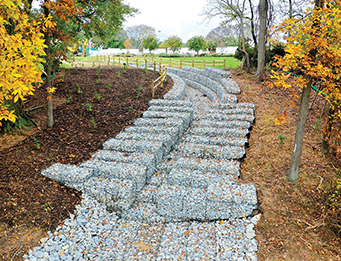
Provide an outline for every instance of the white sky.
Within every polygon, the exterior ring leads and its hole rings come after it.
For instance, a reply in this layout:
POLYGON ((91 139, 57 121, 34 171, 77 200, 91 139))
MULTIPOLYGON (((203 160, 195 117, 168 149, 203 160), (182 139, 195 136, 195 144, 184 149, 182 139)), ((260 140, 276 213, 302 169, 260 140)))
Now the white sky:
MULTIPOLYGON (((212 29, 218 26, 221 21, 219 18, 215 18, 210 21, 206 20, 204 23, 204 16, 199 15, 202 11, 208 0, 124 0, 124 3, 128 4, 132 7, 139 9, 139 13, 132 17, 128 17, 123 25, 124 28, 136 25, 144 24, 152 27, 156 29, 157 36, 159 40, 164 41, 170 36, 176 35, 180 37, 185 44, 190 37, 201 35, 205 37, 212 29)), ((39 6, 39 0, 33 0, 33 7, 39 6)))
POLYGON ((219 18, 212 19, 209 23, 207 21, 203 22, 205 16, 199 16, 208 0, 133 0, 125 0, 125 3, 130 5, 132 7, 139 9, 139 13, 132 17, 128 17, 126 22, 124 24, 124 28, 136 25, 144 24, 152 27, 156 29, 158 39, 163 41, 167 39, 169 36, 176 35, 180 37, 183 42, 187 42, 187 40, 194 36, 201 35, 205 37, 209 32, 209 31, 218 26, 220 22, 219 18))

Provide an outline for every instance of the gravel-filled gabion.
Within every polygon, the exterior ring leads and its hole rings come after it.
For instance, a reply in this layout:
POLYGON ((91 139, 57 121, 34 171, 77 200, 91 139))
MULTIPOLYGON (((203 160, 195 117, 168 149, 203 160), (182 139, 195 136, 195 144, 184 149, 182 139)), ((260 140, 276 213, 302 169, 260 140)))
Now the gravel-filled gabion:
POLYGON ((200 120, 200 119, 192 123, 192 125, 193 127, 198 126, 205 127, 224 128, 235 128, 250 129, 251 125, 251 123, 247 121, 241 121, 237 120, 233 121, 234 120, 228 121, 209 120, 200 120))
POLYGON ((185 187, 189 187, 207 189, 208 186, 219 182, 229 184, 236 184, 236 178, 235 176, 223 174, 219 172, 213 172, 185 169, 181 169, 173 168, 168 175, 167 184, 170 185, 176 185, 185 187))
POLYGON ((179 135, 182 136, 187 128, 185 127, 184 122, 181 118, 140 118, 136 120, 135 119, 134 124, 135 126, 144 127, 174 127, 179 128, 179 135))
POLYGON ((188 79, 184 79, 185 83, 190 86, 194 88, 202 93, 208 97, 211 102, 220 102, 220 100, 215 92, 201 84, 194 81, 188 79))
MULTIPOLYGON (((132 127, 126 128, 124 132, 121 133, 116 136, 117 139, 130 139, 143 140, 148 139, 149 136, 151 140, 153 140, 157 141, 159 139, 170 140, 170 146, 176 145, 175 144, 182 135, 181 136, 180 128, 176 127, 168 126, 169 127, 159 126, 150 126, 146 127, 134 126, 132 127), (129 138, 129 134, 130 135, 136 138, 129 138)), ((169 150, 167 153, 168 154, 169 150)))
POLYGON ((123 210, 127 209, 134 203, 137 191, 140 189, 138 184, 137 184, 136 180, 123 178, 107 177, 100 176, 92 178, 85 183, 83 187, 82 191, 91 196, 108 207, 108 210, 119 212, 123 210))
POLYGON ((89 169, 93 170, 94 176, 100 176, 110 178, 114 178, 127 180, 132 180, 136 185, 136 190, 141 190, 144 186, 146 184, 147 174, 146 168, 144 166, 133 163, 129 163, 111 162, 99 160, 90 160, 80 165, 80 167, 89 169))
POLYGON ((170 162, 167 164, 169 164, 173 167, 178 168, 182 168, 186 169, 195 170, 214 172, 219 172, 236 176, 240 176, 240 162, 235 160, 223 160, 225 161, 214 159, 193 158, 185 157, 178 157, 174 162, 170 162))
POLYGON ((181 156, 192 157, 197 157, 207 159, 217 159, 221 160, 240 159, 244 158, 245 152, 245 147, 227 146, 223 146, 203 144, 187 143, 182 144, 177 146, 176 149, 181 156))
POLYGON ((121 218, 114 213, 106 212, 106 206, 98 202, 93 197, 85 196, 80 205, 76 208, 76 213, 66 220, 62 226, 58 226, 54 233, 48 232, 48 237, 42 239, 42 244, 30 250, 24 259, 35 260, 45 259, 50 260, 175 260, 187 259, 192 260, 257 260, 257 242, 254 237, 255 233, 254 228, 260 216, 231 220, 220 220, 208 222, 193 221, 162 223, 157 222, 148 224, 142 223, 138 220, 121 218))
POLYGON ((227 115, 240 115, 238 114, 245 115, 249 115, 253 116, 254 114, 254 110, 250 108, 240 107, 239 108, 229 109, 215 109, 217 108, 211 109, 211 108, 204 111, 207 113, 219 113, 227 115))
POLYGON ((252 103, 232 103, 228 104, 216 103, 218 104, 213 104, 210 106, 213 110, 214 109, 224 110, 229 109, 246 108, 251 109, 254 111, 255 109, 255 105, 252 103))
POLYGON ((110 139, 103 144, 103 148, 106 150, 109 150, 129 153, 134 152, 146 152, 154 155, 155 159, 155 165, 157 165, 161 163, 163 156, 163 145, 161 142, 143 141, 122 140, 114 139, 110 139))
POLYGON ((206 87, 215 93, 220 100, 224 103, 236 102, 235 99, 236 99, 235 94, 240 94, 240 89, 238 85, 234 80, 230 78, 231 75, 220 70, 211 69, 203 69, 205 70, 189 67, 184 67, 183 70, 179 69, 169 68, 170 72, 184 78, 186 83, 195 88, 201 91, 205 91, 205 92, 212 101, 214 96, 208 92, 205 88, 206 87))
POLYGON ((133 163, 144 166, 146 169, 147 176, 148 178, 152 176, 155 172, 156 170, 155 160, 155 156, 151 154, 147 153, 125 153, 117 151, 102 150, 102 151, 96 153, 92 155, 92 159, 97 160, 128 163, 133 163))
POLYGON ((172 74, 168 73, 168 74, 173 80, 174 84, 171 90, 164 95, 164 99, 167 100, 184 100, 185 97, 186 85, 183 79, 182 79, 174 74, 172 74))
POLYGON ((207 113, 202 119, 210 120, 223 121, 246 121, 252 123, 254 122, 254 116, 246 114, 228 115, 227 115, 223 113, 215 112, 211 112, 213 113, 207 113))
POLYGON ((143 118, 181 118, 184 122, 185 128, 188 128, 192 120, 192 117, 190 113, 184 112, 169 112, 151 111, 147 111, 143 113, 143 118))
POLYGON ((231 137, 213 136, 213 137, 202 136, 187 134, 184 138, 184 142, 200 144, 216 145, 223 146, 245 146, 246 143, 248 143, 248 139, 245 137, 241 137, 237 138, 231 137))
POLYGON ((150 101, 149 102, 149 106, 171 106, 188 107, 193 107, 193 103, 189 101, 177 100, 168 100, 158 99, 154 99, 150 101))
POLYGON ((77 166, 61 164, 60 163, 57 163, 44 170, 40 173, 45 176, 53 180, 69 186, 76 189, 80 190, 82 186, 83 183, 89 179, 94 175, 93 170, 88 169, 84 169, 77 166))
POLYGON ((213 137, 220 136, 231 138, 241 138, 246 136, 249 132, 247 129, 225 128, 204 127, 195 127, 190 129, 189 133, 194 135, 203 136, 213 137))
POLYGON ((180 106, 150 106, 148 109, 148 111, 152 111, 167 112, 182 112, 189 113, 192 117, 193 113, 193 108, 180 106))
POLYGON ((240 90, 239 85, 231 78, 231 74, 232 73, 213 68, 209 68, 201 69, 189 67, 184 67, 183 69, 190 72, 204 76, 210 79, 215 81, 219 84, 224 87, 226 92, 232 94, 240 94, 240 90))
POLYGON ((150 141, 157 142, 162 144, 162 157, 166 156, 171 150, 173 146, 178 138, 178 135, 170 135, 159 133, 148 133, 144 132, 140 133, 132 132, 123 132, 119 134, 114 138, 121 140, 140 141, 150 141))
POLYGON ((230 78, 221 78, 220 80, 219 78, 219 83, 223 86, 228 93, 235 94, 240 94, 240 88, 237 82, 230 78))
POLYGON ((231 78, 232 75, 231 72, 209 67, 205 67, 207 68, 204 68, 204 71, 208 72, 209 76, 207 76, 213 79, 218 78, 231 78))
POLYGON ((208 185, 207 188, 198 188, 187 185, 183 186, 179 185, 164 185, 159 188, 155 196, 157 208, 157 213, 165 217, 168 221, 197 220, 209 220, 239 218, 249 216, 257 205, 257 196, 254 186, 243 184, 233 184, 216 182, 208 185))

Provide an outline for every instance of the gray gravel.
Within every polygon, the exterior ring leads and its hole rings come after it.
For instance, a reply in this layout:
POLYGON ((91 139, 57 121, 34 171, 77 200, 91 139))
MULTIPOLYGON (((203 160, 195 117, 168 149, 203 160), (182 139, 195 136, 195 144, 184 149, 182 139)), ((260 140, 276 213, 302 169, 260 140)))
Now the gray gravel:
POLYGON ((190 113, 184 112, 169 112, 151 111, 147 111, 143 113, 143 118, 157 118, 155 119, 164 118, 178 118, 182 119, 184 124, 185 128, 188 128, 192 120, 192 116, 190 113))
POLYGON ((85 196, 81 203, 77 208, 75 215, 71 214, 69 219, 65 221, 63 225, 58 227, 54 233, 49 232, 47 238, 43 238, 41 246, 33 248, 24 258, 31 260, 39 260, 43 259, 50 260, 176 260, 181 259, 194 260, 198 259, 219 260, 256 260, 257 243, 254 237, 254 227, 260 217, 236 219, 228 221, 192 222, 153 223, 147 224, 134 220, 122 219, 114 213, 108 212, 105 205, 100 203, 91 197, 85 196))
POLYGON ((187 157, 197 157, 201 158, 208 159, 212 158, 221 160, 240 159, 244 157, 245 153, 245 147, 227 146, 222 147, 222 146, 217 145, 201 144, 191 143, 182 143, 175 148, 179 153, 179 155, 187 157))
POLYGON ((256 187, 252 185, 239 183, 240 169, 240 160, 245 153, 246 136, 254 119, 254 104, 238 104, 235 94, 239 94, 239 88, 232 79, 230 73, 215 69, 207 69, 202 70, 185 68, 184 70, 170 69, 169 71, 179 76, 172 76, 175 84, 173 89, 164 96, 165 100, 153 100, 149 102, 150 107, 135 124, 103 144, 104 150, 94 154, 90 160, 78 166, 55 164, 41 173, 46 176, 83 192, 83 200, 76 210, 54 233, 49 232, 48 237, 41 240, 41 245, 31 250, 24 258, 31 260, 165 260, 257 260, 257 245, 254 228, 260 216, 252 216, 258 205, 256 187), (184 83, 190 83, 194 88, 186 87, 184 83))
POLYGON ((212 137, 221 136, 231 138, 241 138, 246 136, 249 132, 246 128, 246 130, 233 128, 225 128, 219 127, 221 128, 207 127, 194 127, 189 130, 189 133, 195 135, 212 137))
POLYGON ((168 73, 169 76, 172 77, 174 84, 172 89, 164 95, 164 99, 167 100, 183 100, 185 99, 186 85, 183 79, 174 74, 168 73))
POLYGON ((235 120, 224 121, 212 120, 208 120, 202 119, 204 120, 198 120, 194 122, 193 122, 192 126, 202 126, 209 127, 209 126, 217 128, 237 128, 250 129, 251 125, 251 123, 247 121, 235 120))
POLYGON ((239 176, 240 174, 240 162, 236 160, 224 160, 224 161, 216 159, 191 158, 187 157, 179 157, 175 160, 168 162, 167 166, 170 168, 182 168, 192 170, 190 171, 197 170, 204 171, 225 173, 230 175, 239 176))
POLYGON ((248 143, 248 139, 243 137, 230 137, 232 136, 227 137, 215 136, 211 137, 207 136, 200 136, 196 135, 186 134, 184 138, 184 142, 200 144, 216 145, 225 146, 245 146, 246 143, 248 143))

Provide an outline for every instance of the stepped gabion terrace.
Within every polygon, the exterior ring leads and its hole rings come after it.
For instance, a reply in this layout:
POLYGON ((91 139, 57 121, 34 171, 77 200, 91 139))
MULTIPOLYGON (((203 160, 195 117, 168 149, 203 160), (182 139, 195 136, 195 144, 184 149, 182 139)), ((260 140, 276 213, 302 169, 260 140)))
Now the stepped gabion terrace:
POLYGON ((168 67, 168 73, 174 81, 174 87, 160 100, 151 100, 147 111, 128 128, 103 144, 103 150, 94 154, 90 160, 78 166, 55 164, 41 173, 47 177, 83 192, 83 201, 64 223, 42 240, 41 246, 33 248, 25 258, 29 260, 47 259, 52 260, 257 260, 257 245, 254 228, 260 216, 253 216, 258 206, 256 187, 252 185, 239 183, 240 171, 240 162, 244 157, 250 129, 255 118, 254 114, 255 106, 249 103, 238 103, 239 86, 231 77, 229 72, 211 68, 200 69, 192 68, 176 69, 168 67))

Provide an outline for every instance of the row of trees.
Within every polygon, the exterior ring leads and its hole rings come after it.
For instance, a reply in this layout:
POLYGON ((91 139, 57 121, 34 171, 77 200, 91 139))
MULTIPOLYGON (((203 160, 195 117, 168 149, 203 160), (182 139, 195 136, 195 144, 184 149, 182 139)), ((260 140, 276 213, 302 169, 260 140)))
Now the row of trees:
MULTIPOLYGON (((159 47, 163 47, 169 49, 174 52, 178 51, 182 47, 187 47, 191 48, 190 44, 193 39, 184 44, 180 37, 176 36, 171 36, 163 42, 158 41, 155 28, 145 25, 138 25, 136 26, 129 27, 125 30, 121 30, 111 37, 109 41, 105 42, 98 42, 98 44, 108 48, 118 48, 125 49, 123 48, 141 49, 139 50, 145 49, 154 50, 159 47)), ((236 33, 236 28, 232 27, 224 26, 220 26, 215 28, 208 33, 206 37, 200 36, 192 37, 195 38, 200 38, 204 39, 205 45, 201 44, 201 50, 205 50, 214 51, 216 47, 233 46, 237 46, 238 44, 236 33)))
POLYGON ((166 48, 166 50, 170 49, 173 53, 179 51, 182 47, 186 46, 190 49, 188 50, 193 50, 197 52, 197 56, 198 55, 200 50, 204 51, 208 50, 209 51, 215 52, 217 47, 217 43, 208 42, 201 36, 196 36, 189 39, 186 45, 183 44, 180 38, 176 36, 172 36, 167 39, 164 43, 159 44, 156 38, 149 36, 151 37, 147 37, 142 40, 142 47, 145 49, 149 49, 147 50, 152 51, 160 47, 166 48))

